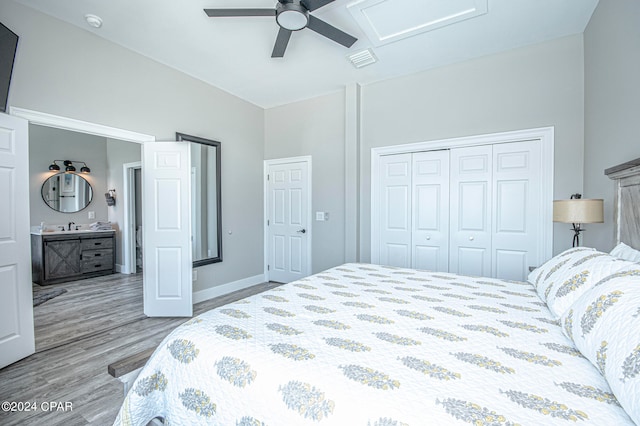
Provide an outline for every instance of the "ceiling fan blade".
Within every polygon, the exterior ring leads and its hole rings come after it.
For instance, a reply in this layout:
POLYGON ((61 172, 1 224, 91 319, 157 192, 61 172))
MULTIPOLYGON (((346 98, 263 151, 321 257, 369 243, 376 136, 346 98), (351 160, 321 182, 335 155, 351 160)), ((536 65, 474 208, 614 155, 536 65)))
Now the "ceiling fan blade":
POLYGON ((321 20, 309 14, 309 19, 307 27, 308 28, 348 48, 352 46, 358 39, 321 20))
POLYGON ((271 57, 274 58, 279 58, 283 57, 292 33, 292 31, 280 27, 277 37, 271 57))
POLYGON ((309 11, 313 11, 326 5, 336 0, 301 0, 301 2, 309 11))
POLYGON ((241 9, 204 9, 205 13, 210 17, 232 17, 255 16, 275 16, 276 12, 275 9, 256 9, 245 8, 241 9))

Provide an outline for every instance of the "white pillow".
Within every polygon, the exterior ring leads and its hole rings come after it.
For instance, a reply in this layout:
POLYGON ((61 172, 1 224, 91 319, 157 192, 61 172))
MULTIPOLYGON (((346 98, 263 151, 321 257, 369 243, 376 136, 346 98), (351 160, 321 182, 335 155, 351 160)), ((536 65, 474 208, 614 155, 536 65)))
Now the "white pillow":
POLYGON ((618 258, 629 261, 640 263, 640 251, 634 249, 626 244, 621 242, 610 252, 611 255, 618 258))
MULTIPOLYGON (((531 272, 528 276, 527 281, 533 285, 537 289, 541 287, 546 290, 550 279, 551 280, 560 273, 560 269, 569 264, 569 265, 581 258, 593 253, 596 249, 585 247, 577 247, 566 250, 550 259, 542 265, 531 272)), ((546 302, 546 297, 544 293, 539 296, 546 302)))
POLYGON ((578 350, 598 368, 607 380, 612 391, 622 406, 633 420, 640 425, 640 269, 621 272, 607 277, 581 296, 561 318, 564 333, 574 342, 578 350))
MULTIPOLYGON (((589 255, 573 263, 562 270, 562 275, 557 277, 557 281, 554 282, 544 291, 547 296, 546 303, 553 315, 557 318, 567 311, 575 301, 590 289, 604 280, 609 279, 617 273, 622 273, 628 271, 640 271, 640 265, 639 264, 618 259, 605 253, 594 251, 589 255)), ((538 293, 542 290, 538 288, 538 293)))

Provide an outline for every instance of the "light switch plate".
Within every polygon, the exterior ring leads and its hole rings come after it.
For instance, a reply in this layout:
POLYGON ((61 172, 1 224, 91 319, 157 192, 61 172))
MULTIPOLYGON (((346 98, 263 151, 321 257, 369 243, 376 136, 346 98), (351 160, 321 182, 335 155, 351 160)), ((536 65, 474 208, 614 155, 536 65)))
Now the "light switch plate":
POLYGON ((329 213, 327 212, 316 212, 316 221, 328 221, 329 219, 329 213))
POLYGON ((95 219, 95 212, 93 211, 89 211, 88 214, 88 219, 95 219))

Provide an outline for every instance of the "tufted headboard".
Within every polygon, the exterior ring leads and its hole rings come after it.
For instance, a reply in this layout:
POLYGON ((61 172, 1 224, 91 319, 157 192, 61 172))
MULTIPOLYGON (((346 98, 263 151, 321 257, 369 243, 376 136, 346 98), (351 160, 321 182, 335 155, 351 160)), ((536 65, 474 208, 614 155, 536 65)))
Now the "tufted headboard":
POLYGON ((616 191, 614 203, 614 214, 616 238, 616 243, 622 242, 636 249, 640 249, 640 158, 609 168, 605 170, 605 174, 611 179, 616 181, 616 191))

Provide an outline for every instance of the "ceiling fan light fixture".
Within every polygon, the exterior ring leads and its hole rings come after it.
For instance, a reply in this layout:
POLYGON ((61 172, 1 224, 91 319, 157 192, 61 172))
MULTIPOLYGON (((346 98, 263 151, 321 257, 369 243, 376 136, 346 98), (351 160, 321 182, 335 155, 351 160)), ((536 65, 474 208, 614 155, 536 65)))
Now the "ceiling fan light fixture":
POLYGON ((276 13, 276 20, 279 26, 290 31, 297 31, 306 27, 308 23, 308 12, 299 2, 293 1, 295 2, 282 4, 283 3, 278 3, 276 13))

